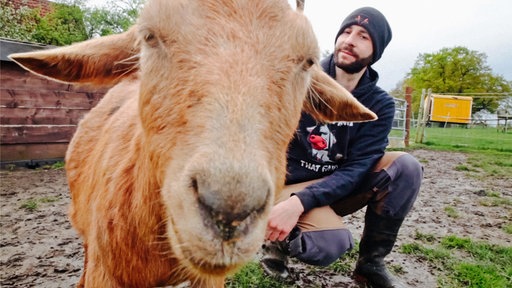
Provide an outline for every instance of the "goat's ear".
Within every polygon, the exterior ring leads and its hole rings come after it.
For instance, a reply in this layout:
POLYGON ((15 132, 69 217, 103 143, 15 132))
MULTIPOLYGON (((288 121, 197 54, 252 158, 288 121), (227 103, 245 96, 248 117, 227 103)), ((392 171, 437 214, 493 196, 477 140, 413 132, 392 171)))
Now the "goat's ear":
POLYGON ((349 92, 327 74, 321 70, 319 65, 312 65, 312 77, 311 86, 305 100, 303 109, 310 114, 316 119, 322 122, 344 121, 357 122, 377 120, 377 115, 363 105, 349 92))
POLYGON ((112 84, 133 73, 138 70, 138 61, 137 57, 139 50, 136 38, 136 27, 133 27, 125 33, 97 38, 63 47, 33 52, 10 54, 9 58, 27 70, 39 75, 59 81, 71 83, 112 84))

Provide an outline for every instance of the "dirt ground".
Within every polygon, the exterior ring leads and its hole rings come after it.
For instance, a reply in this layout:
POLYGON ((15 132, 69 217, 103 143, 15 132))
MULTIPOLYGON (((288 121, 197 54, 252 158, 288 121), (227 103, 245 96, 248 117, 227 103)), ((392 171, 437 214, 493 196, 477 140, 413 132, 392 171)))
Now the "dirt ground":
MULTIPOLYGON (((1 231, 0 246, 0 287, 11 287, 73 287, 81 275, 83 254, 80 240, 68 221, 67 212, 69 201, 68 189, 63 170, 34 170, 18 168, 13 171, 0 170, 0 205, 1 210, 0 227, 1 231), (31 204, 33 209, 25 208, 31 204)), ((502 206, 489 207, 478 204, 487 192, 497 192, 506 197, 512 197, 512 182, 505 179, 493 179, 479 180, 466 176, 464 172, 456 171, 455 166, 466 163, 466 155, 461 153, 435 152, 424 150, 411 151, 425 166, 425 175, 420 194, 413 210, 403 224, 397 245, 413 242, 416 231, 440 236, 455 235, 507 246, 512 245, 512 237, 501 229, 512 220, 512 213, 502 206), (448 217, 444 209, 449 206, 455 208, 460 217, 448 217)), ((400 265, 405 272, 399 277, 412 287, 436 287, 436 268, 411 256, 401 254, 396 249, 386 258, 390 264, 400 265)), ((291 265, 299 286, 306 287, 357 287, 349 277, 337 275, 324 269, 319 270, 295 262, 291 265)), ((362 231, 364 211, 359 211, 346 219, 357 242, 362 231)))

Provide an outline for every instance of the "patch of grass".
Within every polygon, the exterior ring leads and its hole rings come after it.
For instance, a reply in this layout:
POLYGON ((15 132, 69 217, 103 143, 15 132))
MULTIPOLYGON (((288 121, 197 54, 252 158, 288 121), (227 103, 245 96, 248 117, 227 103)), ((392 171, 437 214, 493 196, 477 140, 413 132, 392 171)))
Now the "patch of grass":
POLYGON ((455 208, 450 206, 446 206, 444 209, 444 210, 446 213, 448 217, 454 218, 458 218, 459 216, 458 212, 455 208))
POLYGON ((414 144, 410 149, 417 149, 419 148, 437 151, 452 151, 465 153, 467 156, 467 162, 459 164, 453 169, 460 171, 467 172, 468 176, 481 180, 488 178, 507 179, 512 175, 512 152, 507 152, 492 150, 459 149, 446 149, 445 146, 440 146, 434 145, 430 146, 423 144, 414 144))
POLYGON ((511 234, 512 234, 512 223, 507 223, 509 224, 504 225, 503 229, 506 233, 511 234))
POLYGON ((512 247, 506 247, 480 242, 476 242, 468 238, 462 238, 455 236, 448 236, 442 238, 436 247, 427 247, 419 243, 406 244, 401 246, 402 253, 410 254, 425 260, 434 264, 439 271, 444 271, 444 274, 438 278, 438 283, 439 287, 455 288, 456 287, 468 287, 472 288, 483 287, 511 287, 512 281, 512 247))
MULTIPOLYGON (((488 177, 507 178, 511 175, 512 171, 512 153, 501 152, 491 151, 481 151, 479 152, 473 152, 468 154, 468 158, 467 162, 471 165, 479 168, 478 170, 483 171, 483 175, 479 175, 482 177, 488 177)), ((473 169, 476 171, 477 169, 473 169)))
POLYGON ((455 168, 456 171, 471 171, 469 167, 465 165, 457 165, 455 168))
POLYGON ((487 191, 486 194, 486 196, 491 197, 495 197, 499 198, 501 197, 501 193, 493 191, 487 191))
POLYGON ((246 288, 244 287, 253 288, 293 288, 297 288, 299 287, 294 285, 292 286, 284 282, 272 278, 266 275, 260 265, 256 262, 250 262, 239 271, 235 274, 227 278, 225 285, 226 288, 246 288))
MULTIPOLYGON (((512 138, 510 134, 501 133, 497 133, 496 128, 470 128, 470 129, 458 127, 447 128, 432 127, 425 129, 424 143, 415 143, 409 148, 421 148, 430 150, 463 152, 468 154, 467 163, 462 163, 455 168, 460 171, 468 172, 469 175, 478 179, 483 179, 489 177, 507 179, 512 175, 512 138)), ((412 127, 410 136, 414 137, 416 134, 416 129, 412 127)))
POLYGON ((43 197, 39 199, 34 199, 32 198, 27 200, 20 205, 20 208, 32 212, 38 210, 40 206, 39 204, 44 203, 51 203, 55 202, 59 200, 59 198, 53 197, 43 197))
MULTIPOLYGON (((508 133, 497 133, 496 128, 470 128, 470 129, 459 127, 444 128, 434 127, 430 127, 425 129, 423 145, 430 147, 435 147, 439 149, 451 151, 492 151, 512 153, 512 139, 508 133)), ((416 129, 412 127, 410 135, 414 138, 416 134, 416 129)))
POLYGON ((428 234, 422 233, 417 230, 415 232, 415 239, 418 240, 429 243, 434 243, 436 240, 436 236, 432 234, 428 234))
POLYGON ((435 263, 443 263, 451 257, 449 252, 445 249, 435 249, 426 247, 418 243, 412 243, 408 244, 404 244, 400 247, 400 251, 405 254, 415 255, 420 258, 427 261, 435 263))
POLYGON ((47 170, 59 170, 64 169, 65 165, 66 164, 62 161, 58 161, 52 164, 46 164, 40 167, 40 169, 47 170))
POLYGON ((55 197, 44 197, 40 199, 39 198, 39 202, 44 203, 52 203, 58 201, 59 199, 55 197))
POLYGON ((51 165, 51 169, 56 170, 60 170, 64 168, 65 167, 65 163, 62 161, 58 161, 51 165))
POLYGON ((483 199, 479 201, 479 204, 483 206, 489 207, 506 206, 512 206, 512 199, 507 197, 502 197, 504 198, 498 197, 488 197, 490 198, 483 199))
POLYGON ((491 163, 499 167, 512 167, 512 161, 507 161, 504 159, 497 159, 491 163))
POLYGON ((38 202, 36 200, 32 199, 29 199, 25 201, 20 207, 21 208, 32 212, 38 209, 38 202))
POLYGON ((401 265, 397 264, 392 264, 387 266, 391 272, 392 271, 395 275, 400 275, 405 273, 405 269, 401 265))
POLYGON ((510 287, 510 282, 492 265, 486 265, 466 263, 460 263, 453 266, 454 274, 452 287, 497 287, 510 287))
POLYGON ((336 261, 327 267, 331 270, 337 273, 345 275, 350 275, 352 272, 354 268, 354 263, 357 261, 359 253, 359 247, 358 243, 356 243, 354 248, 353 249, 349 251, 336 261))

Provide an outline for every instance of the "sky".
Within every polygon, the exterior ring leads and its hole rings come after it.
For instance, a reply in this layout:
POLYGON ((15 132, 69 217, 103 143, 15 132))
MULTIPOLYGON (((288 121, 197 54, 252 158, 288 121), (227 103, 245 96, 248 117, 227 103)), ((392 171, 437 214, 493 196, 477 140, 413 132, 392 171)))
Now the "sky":
MULTIPOLYGON (((512 0, 438 0, 423 1, 413 0, 307 0, 305 4, 305 14, 309 19, 317 36, 321 51, 332 51, 334 46, 334 38, 344 18, 356 9, 365 6, 371 6, 381 11, 385 16, 390 24, 393 34, 393 38, 379 61, 372 66, 380 75, 379 86, 388 91, 396 87, 411 69, 420 54, 437 52, 443 48, 452 48, 456 46, 461 46, 487 55, 487 63, 494 74, 503 76, 507 81, 512 81, 512 14, 512 0)), ((104 0, 88 0, 91 5, 104 2, 104 0)), ((288 0, 294 8, 296 0, 288 0)))

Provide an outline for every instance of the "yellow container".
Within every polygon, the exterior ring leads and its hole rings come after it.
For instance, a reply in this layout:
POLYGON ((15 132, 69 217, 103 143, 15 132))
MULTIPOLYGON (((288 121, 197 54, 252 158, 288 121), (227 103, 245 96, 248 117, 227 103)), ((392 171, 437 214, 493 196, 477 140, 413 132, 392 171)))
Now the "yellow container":
POLYGON ((472 97, 457 96, 447 95, 442 95, 432 94, 430 106, 430 121, 435 122, 456 123, 467 124, 471 123, 472 105, 472 97))

